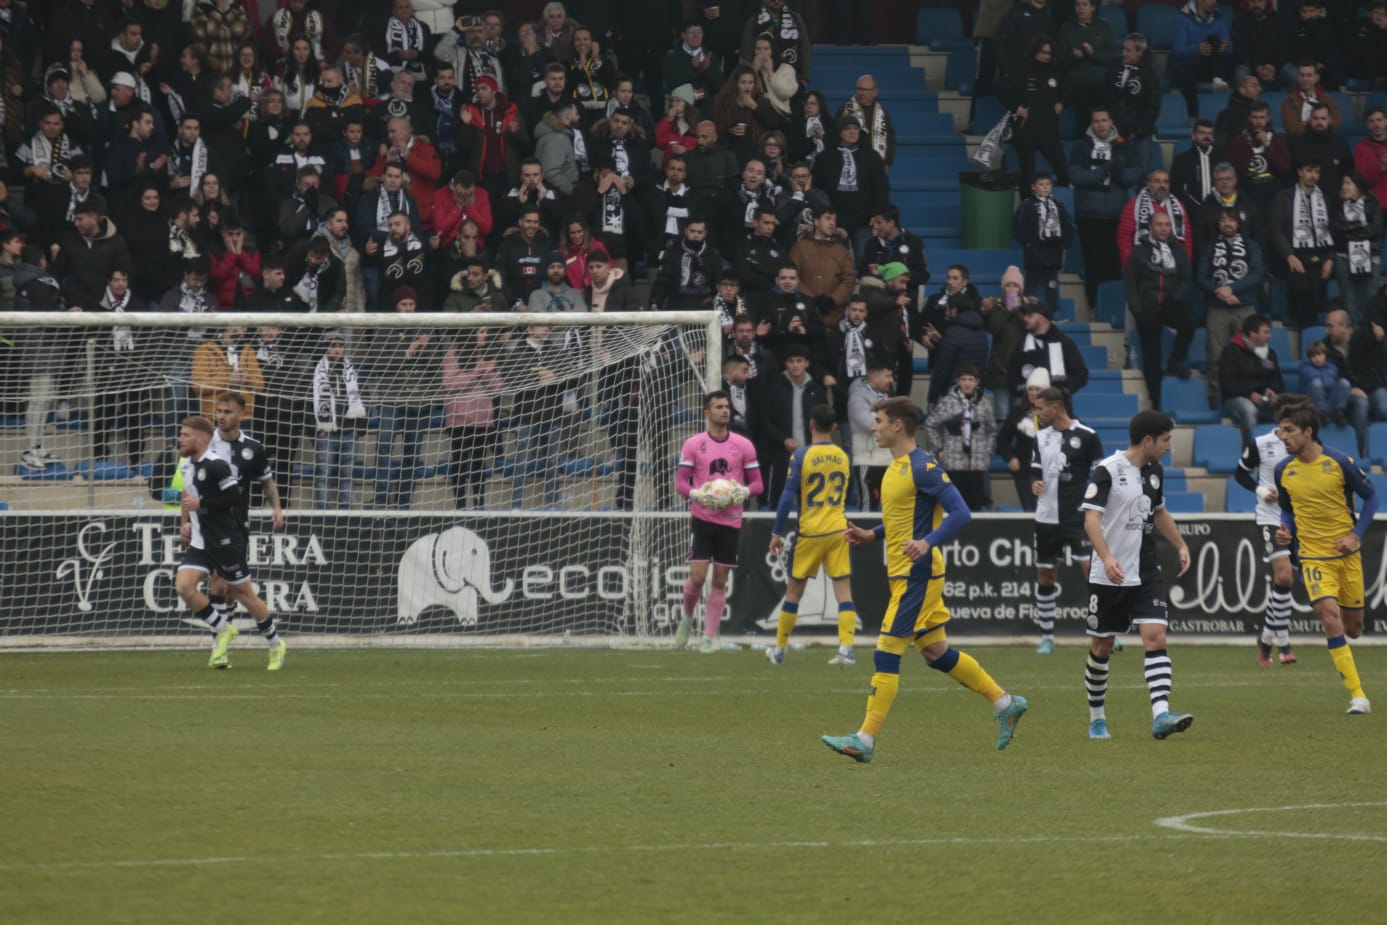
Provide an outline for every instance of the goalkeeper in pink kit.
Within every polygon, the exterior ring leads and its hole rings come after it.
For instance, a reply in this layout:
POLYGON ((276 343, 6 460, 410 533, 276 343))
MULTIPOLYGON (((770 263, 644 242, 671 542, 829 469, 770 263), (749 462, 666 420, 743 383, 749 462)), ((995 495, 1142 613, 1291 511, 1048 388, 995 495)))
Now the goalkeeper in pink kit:
POLYGON ((739 538, 745 501, 763 491, 762 479, 754 445, 746 438, 729 430, 731 403, 729 394, 721 390, 707 393, 702 404, 707 430, 686 440, 681 450, 676 479, 678 493, 691 499, 692 536, 688 561, 691 572, 683 590, 683 613, 676 632, 676 649, 686 647, 694 615, 711 562, 713 569, 712 588, 708 597, 704 635, 699 651, 706 654, 716 651, 715 642, 725 605, 728 575, 737 564, 739 538), (714 494, 709 484, 721 479, 732 480, 738 487, 728 494, 714 494))

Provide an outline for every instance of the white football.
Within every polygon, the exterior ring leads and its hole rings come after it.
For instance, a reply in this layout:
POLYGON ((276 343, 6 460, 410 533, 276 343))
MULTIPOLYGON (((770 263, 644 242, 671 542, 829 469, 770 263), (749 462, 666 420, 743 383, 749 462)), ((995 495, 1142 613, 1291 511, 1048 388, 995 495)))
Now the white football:
POLYGON ((720 508, 726 507, 733 503, 740 485, 731 479, 719 478, 710 481, 704 486, 705 494, 720 508))

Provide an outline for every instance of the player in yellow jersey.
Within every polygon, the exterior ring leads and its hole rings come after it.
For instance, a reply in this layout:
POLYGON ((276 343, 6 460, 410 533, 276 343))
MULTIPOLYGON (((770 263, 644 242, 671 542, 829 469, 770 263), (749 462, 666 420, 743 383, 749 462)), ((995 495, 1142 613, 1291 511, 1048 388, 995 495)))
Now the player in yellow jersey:
POLYGON ((798 615, 798 608, 808 580, 816 576, 822 565, 832 582, 838 606, 839 650, 828 664, 855 665, 853 644, 858 616, 851 592, 849 551, 844 536, 847 525, 845 503, 851 463, 846 453, 831 441, 838 422, 833 407, 822 403, 812 408, 810 418, 811 443, 797 450, 791 459, 786 484, 779 502, 769 548, 770 555, 778 557, 783 553, 786 522, 792 510, 799 509, 797 537, 793 548, 791 572, 780 614, 775 644, 765 651, 772 664, 781 664, 798 615))
POLYGON ((1353 458, 1319 443, 1320 416, 1311 405, 1294 405, 1281 411, 1279 433, 1289 455, 1275 468, 1276 493, 1282 510, 1282 525, 1275 536, 1278 543, 1292 546, 1311 605, 1324 627, 1330 654, 1350 697, 1349 714, 1369 714, 1371 704, 1364 692, 1347 638, 1357 638, 1363 630, 1364 587, 1361 548, 1362 538, 1379 507, 1374 488, 1353 458), (1364 499, 1355 518, 1353 494, 1364 499))
POLYGON ((856 546, 884 536, 891 593, 875 652, 875 668, 861 730, 849 736, 822 736, 822 741, 832 749, 863 763, 872 761, 876 737, 898 692, 901 656, 914 644, 931 668, 939 670, 990 701, 999 723, 998 750, 1006 748, 1027 705, 1026 698, 1006 693, 971 656, 949 646, 945 631, 950 615, 942 599, 946 563, 938 547, 952 539, 972 519, 965 502, 938 462, 915 444, 920 410, 906 397, 896 397, 875 402, 873 435, 879 446, 891 448, 893 459, 882 481, 882 524, 872 531, 850 524, 845 536, 856 546))

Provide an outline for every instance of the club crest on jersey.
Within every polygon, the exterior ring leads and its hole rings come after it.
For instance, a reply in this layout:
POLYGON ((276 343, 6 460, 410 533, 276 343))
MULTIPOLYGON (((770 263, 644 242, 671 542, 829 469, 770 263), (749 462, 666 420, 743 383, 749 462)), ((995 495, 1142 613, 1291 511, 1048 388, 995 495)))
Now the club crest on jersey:
POLYGON ((1333 472, 1334 465, 1331 460, 1326 459, 1321 462, 1321 468, 1322 472, 1327 474, 1333 472))
POLYGON ((1098 486, 1094 483, 1090 483, 1087 487, 1085 491, 1084 497, 1091 500, 1097 496, 1098 492, 1098 486))
POLYGON ((1137 510, 1142 516, 1150 514, 1152 509, 1152 503, 1150 498, 1145 495, 1141 495, 1137 500, 1137 510))
POLYGON ((1070 448, 1078 449, 1081 444, 1081 439, 1077 436, 1072 436, 1069 441, 1070 448))
POLYGON ((200 470, 197 472, 196 479, 197 481, 201 482, 205 481, 206 477, 206 470, 200 470))
POLYGON ((1160 488, 1161 481, 1159 476, 1153 473, 1149 478, 1149 482, 1152 489, 1155 490, 1160 488))
POLYGON ((712 460, 709 465, 709 473, 713 475, 725 475, 729 473, 730 469, 728 462, 724 458, 719 457, 712 460))
POLYGON ((244 460, 249 461, 253 458, 253 452, 251 448, 247 447, 243 447, 241 451, 241 455, 244 460))

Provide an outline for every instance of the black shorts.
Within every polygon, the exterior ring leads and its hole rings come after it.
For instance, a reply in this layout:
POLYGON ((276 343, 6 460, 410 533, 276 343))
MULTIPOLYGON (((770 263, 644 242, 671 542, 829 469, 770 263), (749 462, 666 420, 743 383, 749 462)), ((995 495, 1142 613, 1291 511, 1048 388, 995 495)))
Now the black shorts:
POLYGON ((1091 547, 1081 522, 1050 524, 1036 522, 1035 527, 1035 563, 1038 568, 1055 568, 1060 561, 1067 547, 1071 559, 1088 559, 1091 555, 1091 547))
POLYGON ((1167 624, 1167 602, 1162 581, 1158 579, 1138 586, 1119 587, 1089 583, 1089 612, 1087 620, 1087 635, 1103 637, 1119 635, 1128 632, 1134 624, 1152 623, 1167 624))
POLYGON ((738 565, 739 528, 717 524, 695 518, 692 522, 692 536, 687 562, 711 561, 719 565, 734 567, 738 565))
POLYGON ((219 573, 229 584, 236 585, 251 581, 251 575, 243 548, 230 548, 223 550, 199 549, 189 548, 185 553, 179 567, 199 570, 210 574, 219 573))
POLYGON ((1264 553, 1263 562, 1269 562, 1273 558, 1290 556, 1290 547, 1276 544, 1275 536, 1280 526, 1258 525, 1264 545, 1264 553))

